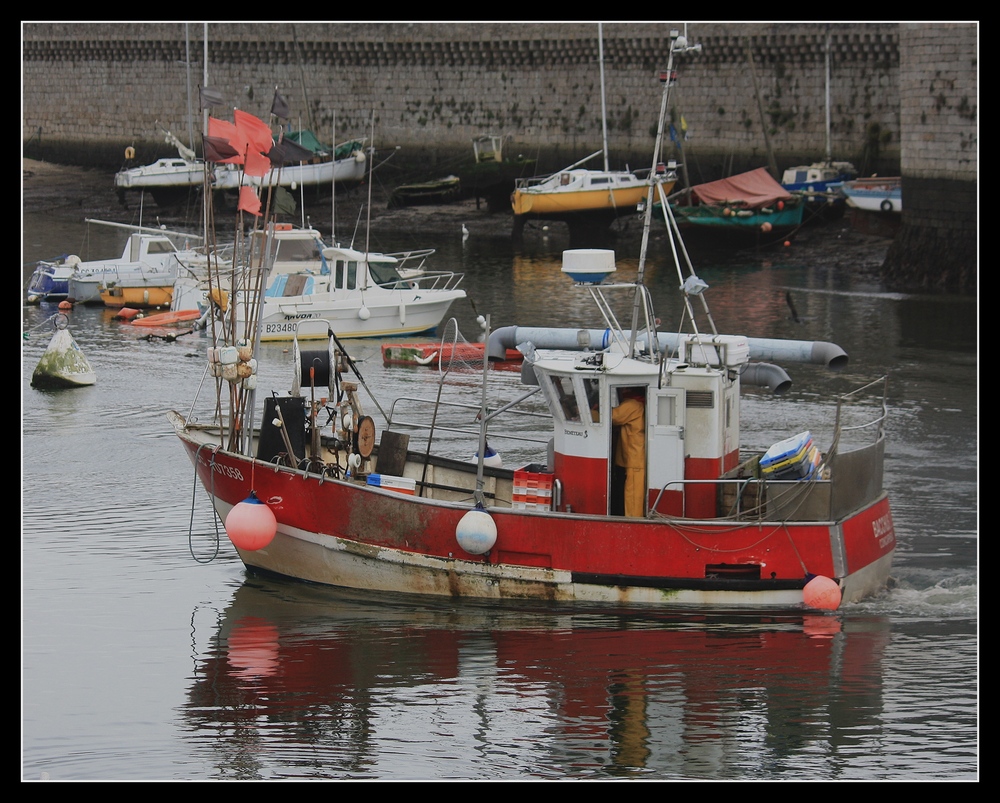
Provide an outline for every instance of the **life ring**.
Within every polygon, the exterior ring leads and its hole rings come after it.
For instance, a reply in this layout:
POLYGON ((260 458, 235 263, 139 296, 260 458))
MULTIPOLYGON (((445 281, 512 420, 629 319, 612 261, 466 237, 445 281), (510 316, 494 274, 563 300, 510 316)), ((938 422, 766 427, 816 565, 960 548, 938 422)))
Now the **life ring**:
POLYGON ((135 150, 133 146, 128 146, 125 150, 125 160, 131 160, 135 158, 135 150))
POLYGON ((886 199, 881 202, 880 208, 884 212, 889 212, 893 211, 893 205, 890 199, 886 199))

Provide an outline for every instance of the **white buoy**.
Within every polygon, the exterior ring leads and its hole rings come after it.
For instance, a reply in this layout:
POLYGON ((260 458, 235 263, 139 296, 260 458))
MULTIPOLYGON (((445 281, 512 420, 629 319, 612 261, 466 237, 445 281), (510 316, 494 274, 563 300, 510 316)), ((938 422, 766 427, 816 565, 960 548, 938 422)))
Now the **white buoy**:
POLYGON ((471 554, 481 555, 490 551, 496 543, 497 537, 496 523, 488 513, 482 510, 475 509, 466 513, 460 521, 456 529, 456 537, 459 545, 462 549, 471 554))

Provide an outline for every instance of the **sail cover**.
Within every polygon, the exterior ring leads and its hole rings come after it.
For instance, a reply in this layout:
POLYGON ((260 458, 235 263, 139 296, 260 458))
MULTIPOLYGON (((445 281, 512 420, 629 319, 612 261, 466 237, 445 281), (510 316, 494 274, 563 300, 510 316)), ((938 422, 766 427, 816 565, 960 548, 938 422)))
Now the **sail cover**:
POLYGON ((748 209, 759 209, 773 204, 780 200, 787 201, 793 198, 768 172, 766 168, 763 167, 727 178, 694 186, 691 190, 701 203, 718 206, 722 205, 741 206, 748 209))

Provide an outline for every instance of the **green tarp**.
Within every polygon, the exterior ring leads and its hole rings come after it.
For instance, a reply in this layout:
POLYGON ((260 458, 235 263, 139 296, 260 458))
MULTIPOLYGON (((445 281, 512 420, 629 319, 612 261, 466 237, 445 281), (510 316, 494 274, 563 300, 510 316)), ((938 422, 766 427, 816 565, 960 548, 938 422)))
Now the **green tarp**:
MULTIPOLYGON (((302 130, 298 131, 289 131, 284 134, 286 138, 317 154, 330 153, 330 146, 320 142, 314 133, 310 130, 302 130)), ((354 140, 339 144, 333 157, 338 160, 349 157, 353 152, 362 148, 363 142, 359 140, 354 140)))

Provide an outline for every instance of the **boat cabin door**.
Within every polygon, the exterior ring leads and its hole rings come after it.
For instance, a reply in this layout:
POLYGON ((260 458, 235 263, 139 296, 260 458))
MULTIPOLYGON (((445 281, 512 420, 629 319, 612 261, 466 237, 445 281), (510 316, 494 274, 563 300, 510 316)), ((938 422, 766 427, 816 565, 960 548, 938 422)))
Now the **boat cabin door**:
MULTIPOLYGON (((620 386, 610 388, 611 416, 611 435, 609 469, 609 515, 644 516, 664 484, 684 479, 684 390, 679 388, 658 389, 645 386, 620 386), (638 489, 628 474, 640 468, 642 484, 638 489)), ((669 487, 679 493, 682 487, 678 484, 669 487)))
POLYGON ((684 388, 674 387, 657 388, 653 387, 648 390, 647 411, 647 437, 648 441, 647 458, 647 508, 655 504, 659 495, 658 512, 681 516, 683 510, 683 487, 681 483, 685 475, 685 428, 686 392, 684 388))

